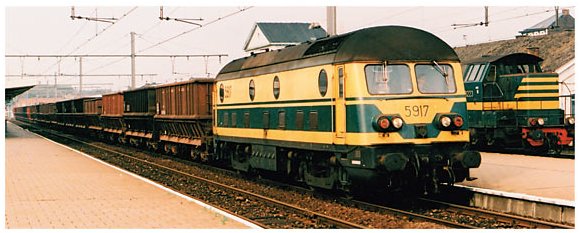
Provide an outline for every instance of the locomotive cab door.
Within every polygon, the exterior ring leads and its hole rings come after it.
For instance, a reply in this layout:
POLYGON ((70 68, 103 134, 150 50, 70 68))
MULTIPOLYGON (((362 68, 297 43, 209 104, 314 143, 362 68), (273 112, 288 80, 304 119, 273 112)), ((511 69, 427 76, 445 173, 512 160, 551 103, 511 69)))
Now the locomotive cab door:
POLYGON ((334 144, 345 144, 346 124, 346 106, 345 95, 346 97, 345 89, 346 91, 345 85, 346 73, 345 75, 344 65, 338 65, 336 69, 335 75, 333 75, 334 83, 333 81, 334 97, 335 101, 334 108, 333 120, 334 136, 334 144))

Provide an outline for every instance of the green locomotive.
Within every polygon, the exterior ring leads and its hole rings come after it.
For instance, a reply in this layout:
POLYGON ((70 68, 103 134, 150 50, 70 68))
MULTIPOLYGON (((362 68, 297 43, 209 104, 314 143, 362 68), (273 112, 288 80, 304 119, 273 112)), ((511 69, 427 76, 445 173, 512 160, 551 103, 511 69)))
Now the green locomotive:
MULTIPOLYGON (((513 54, 494 56, 486 56, 465 63, 464 83, 467 96, 471 143, 479 147, 510 148, 521 148, 537 153, 559 154, 564 147, 571 145, 574 138, 574 128, 575 120, 572 110, 567 115, 565 110, 560 108, 560 102, 558 74, 551 72, 543 72, 540 65, 543 59, 534 55, 522 53, 513 53, 513 54)), ((562 98, 566 101, 573 101, 573 98, 562 98)))

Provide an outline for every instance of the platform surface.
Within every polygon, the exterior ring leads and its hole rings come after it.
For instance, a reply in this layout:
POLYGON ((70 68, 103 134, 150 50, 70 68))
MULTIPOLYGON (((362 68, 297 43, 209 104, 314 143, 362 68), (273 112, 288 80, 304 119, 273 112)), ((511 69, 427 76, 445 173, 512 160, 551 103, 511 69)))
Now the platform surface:
POLYGON ((5 172, 5 229, 38 228, 112 228, 116 229, 137 228, 143 229, 152 228, 200 228, 239 229, 256 227, 241 220, 199 204, 156 186, 132 175, 106 165, 28 132, 9 122, 6 129, 5 172))
POLYGON ((555 158, 526 155, 520 155, 493 153, 482 152, 482 162, 480 167, 472 170, 470 176, 479 178, 474 181, 466 181, 458 184, 462 185, 508 192, 524 194, 540 197, 574 201, 575 184, 574 183, 574 159, 555 158))

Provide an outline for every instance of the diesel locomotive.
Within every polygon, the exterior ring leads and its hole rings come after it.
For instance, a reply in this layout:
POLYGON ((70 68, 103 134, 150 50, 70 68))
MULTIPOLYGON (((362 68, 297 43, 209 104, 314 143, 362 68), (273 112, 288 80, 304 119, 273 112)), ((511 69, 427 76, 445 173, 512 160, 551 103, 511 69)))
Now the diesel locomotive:
MULTIPOLYGON (((514 53, 505 55, 487 56, 471 61, 465 62, 466 67, 464 79, 467 96, 471 143, 480 148, 516 148, 525 149, 533 153, 550 154, 559 154, 563 148, 570 146, 574 139, 574 129, 575 121, 573 109, 569 111, 560 107, 560 101, 573 102, 573 96, 563 97, 559 95, 559 79, 557 73, 542 71, 541 64, 542 58, 534 55, 522 53, 514 53)), ((564 106, 573 106, 573 103, 568 103, 564 106)))
POLYGON ((437 193, 440 185, 470 180, 470 169, 479 167, 482 158, 478 152, 470 150, 467 105, 460 61, 454 50, 447 44, 432 34, 418 29, 398 26, 383 26, 363 29, 345 34, 311 41, 277 50, 255 54, 235 60, 225 65, 214 80, 198 80, 137 89, 103 96, 99 121, 71 120, 86 125, 82 126, 62 122, 41 120, 26 107, 15 111, 20 120, 55 125, 63 129, 73 127, 88 130, 111 140, 164 151, 171 154, 187 154, 197 160, 217 164, 224 164, 238 171, 280 176, 317 188, 363 193, 399 190, 409 190, 425 193, 437 193))

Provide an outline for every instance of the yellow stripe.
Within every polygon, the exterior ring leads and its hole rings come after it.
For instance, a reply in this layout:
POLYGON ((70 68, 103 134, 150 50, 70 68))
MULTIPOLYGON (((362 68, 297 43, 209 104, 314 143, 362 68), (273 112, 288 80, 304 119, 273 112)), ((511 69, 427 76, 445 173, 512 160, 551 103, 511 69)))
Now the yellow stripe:
POLYGON ((545 85, 540 86, 526 85, 521 85, 523 86, 519 86, 518 90, 520 91, 527 90, 556 90, 558 89, 558 85, 545 85))
POLYGON ((554 109, 559 108, 559 101, 521 101, 517 102, 513 101, 506 102, 467 102, 467 110, 509 110, 513 109, 522 110, 531 110, 550 109, 554 109))
MULTIPOLYGON (((278 130, 271 129, 266 131, 262 129, 223 128, 216 128, 216 135, 247 138, 252 139, 292 141, 290 142, 304 143, 333 144, 334 132, 329 132, 294 131, 278 130)), ((406 143, 415 144, 427 144, 435 142, 469 142, 469 133, 466 129, 465 131, 459 131, 459 135, 453 135, 451 131, 441 131, 437 138, 417 139, 404 139, 397 133, 392 133, 386 134, 375 132, 377 133, 346 133, 346 145, 361 146, 366 146, 384 144, 402 144, 406 143)))
POLYGON ((458 131, 459 135, 453 135, 451 131, 441 131, 436 138, 414 139, 408 139, 402 138, 400 134, 396 133, 390 133, 386 134, 380 133, 346 133, 346 143, 349 145, 357 145, 364 146, 368 145, 391 144, 402 144, 406 143, 415 144, 427 144, 441 142, 469 142, 469 133, 468 129, 463 131, 458 131))
POLYGON ((531 78, 527 77, 522 79, 522 82, 556 82, 558 81, 558 77, 541 78, 531 78))
POLYGON ((216 127, 215 129, 216 135, 219 135, 235 137, 240 137, 254 139, 258 139, 279 140, 297 142, 313 143, 328 144, 332 144, 334 133, 330 132, 297 131, 292 131, 269 129, 271 130, 257 129, 231 128, 226 128, 216 127))

